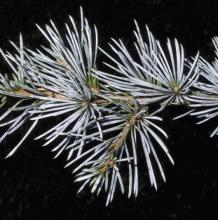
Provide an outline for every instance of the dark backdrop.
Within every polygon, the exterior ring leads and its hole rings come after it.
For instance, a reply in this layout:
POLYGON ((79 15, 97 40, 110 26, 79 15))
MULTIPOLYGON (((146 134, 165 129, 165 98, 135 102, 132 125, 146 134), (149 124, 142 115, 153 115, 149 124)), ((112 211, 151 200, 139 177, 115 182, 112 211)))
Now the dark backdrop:
MULTIPOLYGON (((49 148, 41 148, 41 142, 33 142, 30 137, 12 158, 3 161, 4 155, 14 142, 14 139, 19 138, 25 130, 19 132, 0 145, 0 219, 54 220, 59 219, 88 219, 96 218, 107 219, 142 218, 151 220, 155 219, 159 220, 182 219, 190 220, 199 219, 217 219, 218 190, 217 186, 218 176, 218 151, 217 138, 209 139, 209 131, 215 127, 217 122, 210 122, 201 126, 194 125, 195 120, 191 118, 182 119, 174 122, 170 119, 181 109, 175 108, 169 108, 164 114, 164 128, 169 134, 168 146, 177 164, 173 167, 168 165, 167 161, 164 161, 167 178, 167 184, 161 183, 157 192, 150 188, 147 178, 141 188, 137 199, 130 199, 117 195, 114 201, 108 208, 104 207, 104 197, 95 198, 86 192, 77 197, 76 192, 77 186, 73 184, 73 179, 70 170, 63 169, 64 157, 53 161, 49 148)), ((7 50, 10 46, 8 39, 17 42, 20 31, 24 37, 25 45, 33 49, 42 43, 43 39, 35 27, 35 23, 42 25, 48 22, 51 17, 57 25, 63 26, 68 14, 79 19, 79 6, 82 5, 90 23, 95 23, 99 30, 101 46, 105 47, 110 37, 121 38, 128 44, 133 38, 132 30, 134 26, 132 19, 136 18, 141 25, 146 23, 157 37, 162 41, 166 40, 166 36, 172 38, 176 37, 182 42, 188 55, 194 55, 199 48, 202 55, 209 59, 213 56, 211 45, 211 38, 218 33, 218 1, 207 1, 191 0, 186 2, 181 0, 107 0, 88 0, 84 1, 68 0, 55 1, 51 0, 0 0, 0 47, 7 50)), ((4 65, 0 64, 1 68, 5 69, 4 65)))

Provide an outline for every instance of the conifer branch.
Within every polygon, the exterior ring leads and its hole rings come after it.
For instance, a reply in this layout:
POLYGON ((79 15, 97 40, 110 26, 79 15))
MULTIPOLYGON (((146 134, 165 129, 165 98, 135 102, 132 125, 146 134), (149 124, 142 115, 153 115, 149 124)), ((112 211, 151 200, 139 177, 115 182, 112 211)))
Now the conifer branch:
MULTIPOLYGON (((174 162, 161 136, 168 137, 164 130, 158 126, 162 118, 157 115, 170 105, 183 105, 187 106, 188 111, 176 117, 175 119, 195 114, 202 124, 218 116, 218 37, 213 39, 216 57, 212 65, 200 56, 198 51, 193 58, 188 58, 185 54, 183 46, 176 39, 172 41, 168 39, 166 45, 159 43, 146 25, 147 36, 141 33, 139 26, 135 20, 134 42, 137 58, 133 57, 128 49, 122 41, 113 39, 109 44, 110 52, 99 47, 97 27, 90 25, 80 9, 80 25, 77 25, 73 18, 69 17, 70 23, 65 25, 66 32, 63 36, 52 21, 44 28, 37 26, 47 41, 47 45, 33 51, 24 46, 22 35, 20 35, 18 46, 11 42, 16 52, 14 54, 0 50, 2 56, 11 70, 11 74, 0 74, 0 88, 1 108, 4 112, 0 117, 0 127, 6 128, 0 137, 0 143, 6 138, 29 121, 31 124, 27 131, 18 143, 12 149, 6 157, 12 156, 41 121, 53 117, 57 118, 51 127, 44 130, 36 139, 44 139, 44 146, 51 145, 56 157, 63 154, 67 155, 66 167, 72 167, 72 171, 76 176, 75 182, 81 183, 78 193, 88 186, 93 193, 99 194, 104 189, 107 195, 106 204, 108 205, 113 199, 118 186, 123 194, 127 191, 128 197, 138 196, 139 174, 138 168, 143 163, 138 156, 143 155, 151 185, 157 190, 158 185, 157 172, 159 171, 163 181, 167 180, 157 152, 159 146, 173 165, 174 162), (105 69, 99 70, 97 55, 100 50, 104 55, 105 63, 105 69)), ((211 137, 218 133, 218 127, 212 132, 211 137)))

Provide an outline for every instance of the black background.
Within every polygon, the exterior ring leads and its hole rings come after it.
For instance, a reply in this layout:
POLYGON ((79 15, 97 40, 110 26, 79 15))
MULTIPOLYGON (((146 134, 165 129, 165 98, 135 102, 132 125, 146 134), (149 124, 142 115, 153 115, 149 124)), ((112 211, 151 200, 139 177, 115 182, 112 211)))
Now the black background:
MULTIPOLYGON (((128 199, 117 194, 114 201, 109 207, 105 208, 105 200, 103 195, 97 198, 87 193, 76 195, 77 185, 73 184, 73 178, 71 174, 71 170, 63 169, 65 156, 53 161, 49 148, 41 148, 41 142, 32 141, 30 137, 14 156, 8 160, 3 159, 15 140, 20 138, 25 130, 19 132, 0 145, 0 219, 52 220, 57 219, 88 219, 92 218, 111 219, 139 218, 160 220, 181 219, 191 220, 198 219, 217 219, 218 195, 217 183, 218 179, 218 151, 217 138, 209 139, 209 133, 216 125, 216 120, 201 126, 195 125, 196 120, 192 118, 187 118, 172 122, 171 118, 182 109, 170 107, 164 114, 165 119, 163 125, 169 136, 167 144, 176 164, 173 168, 164 158, 163 160, 167 177, 166 185, 160 182, 158 192, 150 188, 147 179, 144 180, 145 184, 141 186, 139 196, 135 199, 128 199)), ((0 47, 4 49, 10 49, 9 39, 17 43, 19 32, 23 34, 25 45, 33 49, 43 43, 43 38, 35 27, 35 23, 42 25, 49 22, 51 17, 60 28, 67 20, 67 14, 79 19, 79 6, 82 5, 89 22, 97 25, 100 37, 100 45, 105 48, 111 37, 122 38, 126 44, 130 44, 133 38, 133 18, 137 19, 140 25, 148 24, 154 35, 162 41, 165 41, 167 36, 171 38, 177 37, 183 44, 186 50, 186 54, 192 56, 199 50, 204 57, 212 59, 211 37, 218 35, 218 1, 204 1, 192 0, 188 1, 174 0, 107 0, 89 0, 85 1, 67 0, 54 1, 38 0, 0 0, 0 47)), ((5 66, 0 64, 1 68, 5 70, 5 66)))

